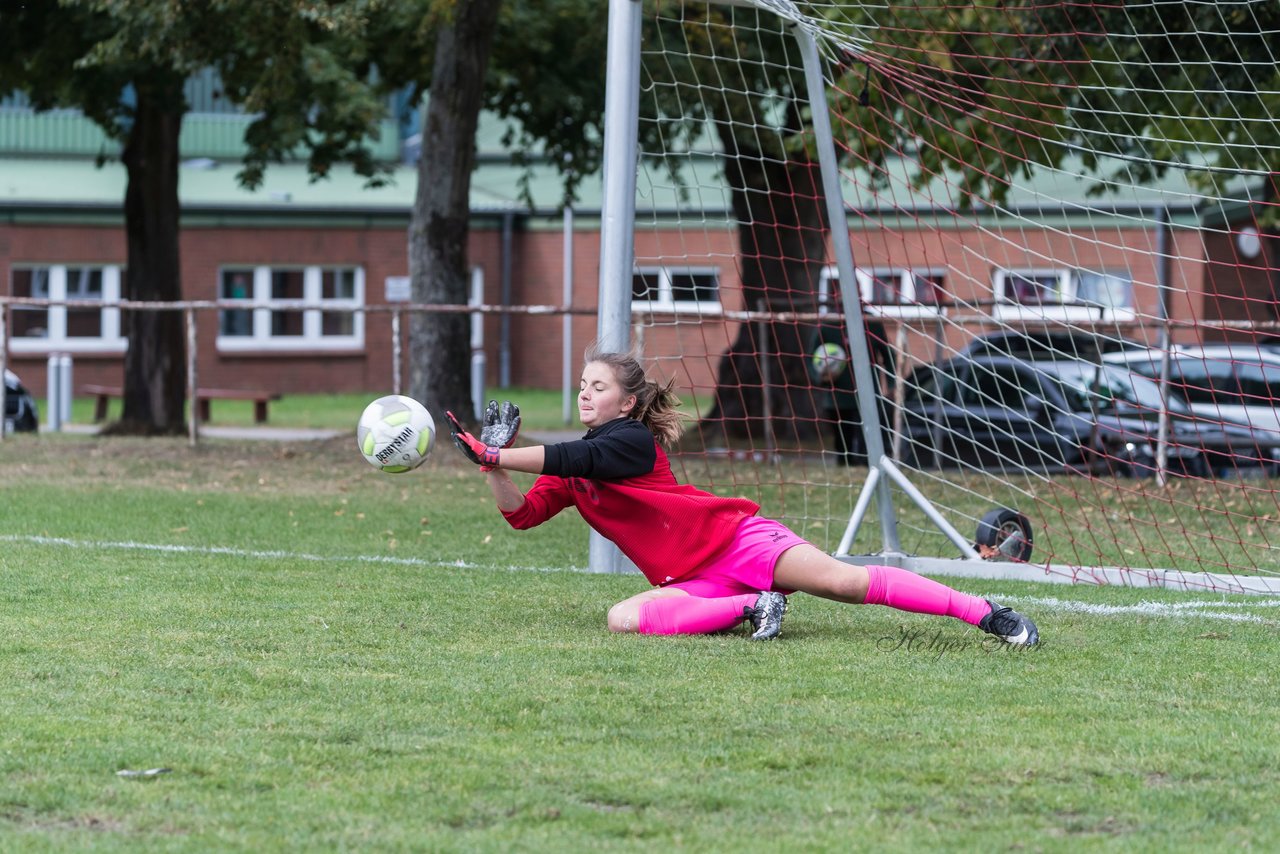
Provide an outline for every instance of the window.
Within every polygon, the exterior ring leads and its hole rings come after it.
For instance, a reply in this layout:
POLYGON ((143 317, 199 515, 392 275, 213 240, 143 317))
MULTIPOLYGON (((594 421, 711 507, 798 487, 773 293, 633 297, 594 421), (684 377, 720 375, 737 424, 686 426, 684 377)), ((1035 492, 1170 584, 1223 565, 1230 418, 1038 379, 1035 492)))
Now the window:
POLYGON ((1234 369, 1239 382, 1242 405, 1275 407, 1280 399, 1280 366, 1269 364, 1256 365, 1250 364, 1235 364, 1234 369))
MULTIPOLYGON (((1135 365, 1129 364, 1122 367, 1092 364, 1076 361, 1056 362, 1053 371, 1073 412, 1114 413, 1123 410, 1145 412, 1156 412, 1163 408, 1158 385, 1138 373, 1135 365)), ((1171 407, 1171 411, 1179 411, 1171 407)))
POLYGON ((960 403, 967 408, 990 407, 994 406, 1012 409, 1024 409, 1027 391, 1022 386, 1027 379, 1011 367, 978 365, 974 367, 968 382, 961 387, 960 403))
MULTIPOLYGON (((356 272, 353 268, 324 270, 321 273, 321 305, 353 305, 357 297, 356 272)), ((348 311, 323 310, 321 316, 321 334, 325 337, 341 336, 346 337, 355 335, 355 313, 348 311)))
POLYGON ((1070 274, 1064 271, 1049 271, 1045 272, 1027 271, 1008 271, 1003 277, 1002 297, 1007 301, 1021 305, 1033 305, 1060 304, 1071 301, 1069 294, 1070 274))
MULTIPOLYGON (((85 268, 68 268, 66 272, 66 297, 70 300, 86 300, 102 302, 102 268, 85 268)), ((97 308, 66 307, 66 333, 68 338, 100 338, 102 333, 102 310, 97 308)))
MULTIPOLYGON (((250 269, 230 269, 222 271, 219 284, 218 298, 223 301, 243 300, 247 303, 252 300, 254 271, 250 269)), ((224 309, 219 311, 219 332, 220 336, 247 337, 252 335, 252 310, 246 309, 224 309)))
MULTIPOLYGON (((1268 363, 1251 363, 1220 359, 1189 357, 1171 357, 1169 371, 1169 388, 1188 403, 1209 406, 1260 406, 1271 408, 1280 397, 1280 366, 1268 363)), ((1154 381, 1159 381, 1161 373, 1160 361, 1144 359, 1125 363, 1124 367, 1154 381)))
MULTIPOLYGON (((272 270, 270 275, 271 285, 270 299, 273 303, 287 301, 299 304, 304 301, 304 270, 272 270)), ((300 337, 304 335, 303 325, 304 315, 301 309, 281 309, 270 310, 270 322, 271 336, 275 338, 288 337, 300 337)))
POLYGON ((948 301, 948 295, 945 288, 945 275, 939 272, 908 271, 914 288, 913 299, 915 303, 928 306, 944 306, 948 301))
MULTIPOLYGON (((49 334, 51 308, 19 305, 12 308, 11 333, 17 339, 27 338, 47 338, 49 334)), ((50 299, 50 272, 49 268, 22 269, 14 268, 11 273, 10 295, 15 297, 41 299, 50 299)))
POLYGON ((918 410, 953 401, 955 393, 955 378, 949 374, 945 374, 934 365, 926 364, 918 367, 909 375, 904 383, 904 408, 918 410))
POLYGON ((122 267, 110 265, 32 265, 14 264, 10 272, 9 296, 40 299, 85 301, 104 304, 102 308, 94 306, 12 306, 10 312, 10 345, 15 352, 63 351, 72 353, 119 352, 126 348, 126 340, 121 334, 119 309, 104 306, 119 301, 122 267))
MULTIPOLYGON (((855 269, 855 275, 858 281, 862 305, 878 307, 876 313, 895 317, 918 316, 923 313, 936 311, 938 307, 946 304, 945 273, 937 270, 893 268, 876 268, 871 270, 855 269)), ((839 312, 843 310, 839 300, 839 273, 836 267, 827 267, 822 272, 819 282, 819 313, 839 312)))
POLYGON ((1077 271, 1075 299, 1080 303, 1110 310, 1125 309, 1132 307, 1132 278, 1127 274, 1077 271))
POLYGON ((633 306, 658 311, 717 313, 722 311, 719 293, 719 271, 715 268, 677 268, 655 267, 637 269, 633 276, 632 291, 633 306))
POLYGON ((1070 269, 999 269, 993 275, 993 290, 998 304, 996 314, 1000 316, 1015 316, 1028 313, 1028 309, 1036 309, 1036 315, 1064 318, 1125 319, 1133 317, 1132 294, 1132 277, 1126 272, 1093 271, 1070 269))
POLYGON ((867 274, 855 274, 859 281, 863 302, 875 305, 896 305, 908 301, 906 294, 908 281, 901 272, 887 271, 875 271, 867 274))
POLYGON ((1170 383, 1187 403, 1212 405, 1219 403, 1227 403, 1233 397, 1238 397, 1238 383, 1232 373, 1230 362, 1218 363, 1216 371, 1211 375, 1210 368, 1211 364, 1199 359, 1172 360, 1170 368, 1170 383))
MULTIPOLYGON (((1210 374, 1203 360, 1195 359, 1180 360, 1171 358, 1169 365, 1168 388, 1171 403, 1178 401, 1198 405, 1225 404, 1229 401, 1222 398, 1225 389, 1219 387, 1210 374)), ((1162 364, 1158 360, 1144 358, 1124 361, 1121 367, 1151 383, 1158 389, 1161 378, 1162 364)), ((1231 380, 1229 375, 1224 379, 1231 380)))
POLYGON ((363 347, 363 323, 364 271, 354 267, 236 267, 223 267, 219 274, 218 293, 220 301, 232 304, 219 310, 218 346, 221 351, 326 349, 358 349, 363 347), (242 300, 244 308, 234 305, 242 300))

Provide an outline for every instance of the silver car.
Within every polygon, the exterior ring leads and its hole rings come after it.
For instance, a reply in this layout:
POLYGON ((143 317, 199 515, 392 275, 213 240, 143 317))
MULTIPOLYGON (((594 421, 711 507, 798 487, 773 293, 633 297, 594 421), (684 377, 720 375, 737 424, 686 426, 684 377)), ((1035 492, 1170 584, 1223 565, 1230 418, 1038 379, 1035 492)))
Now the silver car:
POLYGON ((892 435, 898 460, 917 468, 971 467, 995 472, 1012 466, 1037 471, 1084 471, 1138 477, 1156 473, 1163 441, 1167 472, 1201 478, 1243 469, 1268 473, 1280 459, 1280 433, 1269 442, 1246 427, 1223 420, 1199 417, 1177 398, 1163 399, 1158 384, 1125 368, 1081 360, 1030 361, 1000 356, 961 357, 920 366, 905 381, 900 433, 892 435))
MULTIPOLYGON (((1268 443, 1280 437, 1280 353, 1250 345, 1222 344, 1190 347, 1176 346, 1169 351, 1169 394, 1187 404, 1195 415, 1201 418, 1249 426, 1260 439, 1268 443)), ((1159 380, 1162 370, 1163 350, 1128 350, 1105 354, 1102 358, 1105 363, 1124 367, 1140 375, 1159 380)))

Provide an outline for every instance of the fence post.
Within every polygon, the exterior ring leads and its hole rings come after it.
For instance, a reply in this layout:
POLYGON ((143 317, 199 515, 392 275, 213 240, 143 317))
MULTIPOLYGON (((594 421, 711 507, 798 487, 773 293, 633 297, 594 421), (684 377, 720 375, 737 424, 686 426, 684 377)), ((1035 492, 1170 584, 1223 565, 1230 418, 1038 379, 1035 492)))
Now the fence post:
MULTIPOLYGON (((576 385, 573 381, 572 373, 575 367, 572 352, 572 314, 567 311, 562 318, 562 415, 566 428, 572 425, 572 404, 576 397, 576 385)), ((574 239, 573 228, 574 211, 571 205, 566 205, 563 214, 563 271, 562 298, 566 309, 572 305, 574 268, 573 259, 574 239)))
POLYGON ((189 445, 194 448, 198 442, 198 405, 196 397, 198 387, 196 369, 197 340, 194 310, 188 306, 184 311, 186 326, 187 350, 187 397, 189 412, 189 445))
MULTIPOLYGON (((484 347, 484 315, 479 312, 473 312, 470 317, 471 377, 471 395, 473 399, 474 414, 477 421, 481 421, 484 413, 485 379, 487 363, 484 347)), ((482 267, 472 267, 471 286, 468 305, 478 308, 484 304, 484 279, 482 267)))
POLYGON ((7 383, 4 381, 7 368, 7 304, 0 301, 0 441, 4 440, 5 434, 9 431, 9 426, 4 414, 6 410, 7 383))
POLYGON ((73 395, 73 357, 69 354, 62 354, 59 364, 59 369, 61 381, 61 392, 59 400, 60 410, 60 422, 65 425, 71 421, 71 415, 73 395))
POLYGON ((764 300, 759 300, 756 305, 756 309, 762 316, 757 325, 757 352, 759 357, 762 399, 763 437, 767 458, 773 462, 778 462, 776 438, 775 434, 771 387, 773 381, 771 367, 771 352, 769 336, 769 323, 766 317, 768 308, 764 300))
POLYGON ((402 356, 401 333, 401 310, 397 307, 393 309, 391 321, 392 325, 392 393, 398 395, 402 393, 402 384, 401 369, 402 356))
POLYGON ((59 432, 61 428, 61 420, 62 378, 60 368, 61 354, 53 353, 47 358, 47 367, 46 390, 47 395, 45 429, 50 432, 59 432))

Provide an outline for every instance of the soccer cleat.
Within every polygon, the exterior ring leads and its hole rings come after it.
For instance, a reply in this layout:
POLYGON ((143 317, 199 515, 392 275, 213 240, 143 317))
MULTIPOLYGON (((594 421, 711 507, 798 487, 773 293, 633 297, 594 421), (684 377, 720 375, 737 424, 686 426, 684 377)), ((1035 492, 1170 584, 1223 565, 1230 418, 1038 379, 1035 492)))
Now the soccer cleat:
POLYGON ((786 596, 775 592, 761 592, 754 606, 744 608, 744 615, 750 622, 755 631, 751 636, 751 640, 771 640, 779 635, 783 616, 787 608, 786 596))
POLYGON ((994 635, 1011 644, 1028 646, 1038 643, 1038 629, 1031 620, 1007 607, 1001 606, 990 600, 985 600, 991 607, 991 612, 981 620, 978 626, 983 631, 994 635))

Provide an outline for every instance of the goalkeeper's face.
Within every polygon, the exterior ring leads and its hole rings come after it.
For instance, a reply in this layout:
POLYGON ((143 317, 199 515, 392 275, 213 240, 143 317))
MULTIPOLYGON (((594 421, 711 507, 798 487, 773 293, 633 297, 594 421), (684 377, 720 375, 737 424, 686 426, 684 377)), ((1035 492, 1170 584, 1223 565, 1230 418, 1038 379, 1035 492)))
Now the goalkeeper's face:
POLYGON ((581 378, 578 399, 579 418, 583 425, 590 429, 604 424, 630 412, 635 407, 636 397, 625 393, 610 366, 600 362, 592 362, 585 365, 581 378))

